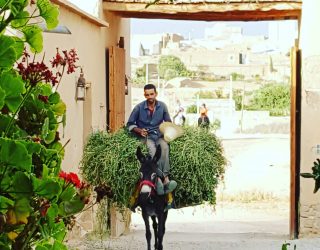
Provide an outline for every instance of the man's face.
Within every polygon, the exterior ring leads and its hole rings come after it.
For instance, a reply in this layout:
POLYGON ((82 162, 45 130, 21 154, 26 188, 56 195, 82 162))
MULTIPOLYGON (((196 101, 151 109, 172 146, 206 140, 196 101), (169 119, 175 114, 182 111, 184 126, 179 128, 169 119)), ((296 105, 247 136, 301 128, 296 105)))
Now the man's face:
POLYGON ((144 91, 144 95, 147 100, 147 101, 149 104, 153 104, 155 102, 157 95, 157 94, 154 89, 147 89, 145 90, 144 91))

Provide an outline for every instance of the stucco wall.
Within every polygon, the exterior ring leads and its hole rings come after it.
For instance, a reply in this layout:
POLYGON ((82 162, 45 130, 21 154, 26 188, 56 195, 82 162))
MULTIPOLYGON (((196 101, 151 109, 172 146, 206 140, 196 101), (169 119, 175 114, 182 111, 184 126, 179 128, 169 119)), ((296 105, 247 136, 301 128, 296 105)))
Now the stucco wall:
MULTIPOLYGON (((76 48, 79 58, 78 65, 83 67, 85 79, 91 82, 92 100, 92 128, 105 128, 106 114, 105 108, 106 104, 105 86, 106 80, 104 63, 105 63, 104 45, 105 43, 105 29, 89 22, 85 19, 60 6, 60 24, 68 27, 72 34, 64 34, 44 33, 44 50, 46 54, 46 61, 50 60, 55 56, 57 46, 61 50, 76 48)), ((82 154, 84 141, 83 134, 83 107, 84 103, 81 101, 75 101, 75 86, 80 73, 80 68, 78 68, 75 74, 69 75, 65 74, 59 87, 58 91, 67 106, 67 118, 65 130, 60 129, 60 136, 64 144, 68 139, 72 139, 65 149, 65 157, 62 164, 63 170, 78 172, 78 167, 82 154)))
MULTIPOLYGON (((303 1, 301 24, 301 33, 300 46, 302 53, 302 98, 301 103, 302 107, 301 128, 301 172, 311 172, 311 168, 315 159, 320 157, 315 150, 316 145, 320 143, 320 118, 319 114, 320 110, 320 48, 320 34, 317 30, 320 24, 320 18, 319 13, 320 5, 320 1, 316 0, 303 1)), ((300 191, 300 237, 316 235, 320 236, 320 192, 313 194, 314 182, 312 179, 301 178, 300 191)))

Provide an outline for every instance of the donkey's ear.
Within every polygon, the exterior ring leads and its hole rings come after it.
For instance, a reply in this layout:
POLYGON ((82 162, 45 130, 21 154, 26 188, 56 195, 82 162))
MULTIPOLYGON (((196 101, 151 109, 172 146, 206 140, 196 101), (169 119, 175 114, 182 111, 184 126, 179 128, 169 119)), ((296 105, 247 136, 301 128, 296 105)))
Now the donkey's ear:
POLYGON ((159 144, 156 149, 156 152, 153 158, 154 163, 155 162, 158 162, 159 158, 160 160, 161 152, 161 147, 159 144))
POLYGON ((136 153, 136 155, 139 161, 142 163, 145 161, 145 157, 142 152, 140 146, 138 146, 136 153))

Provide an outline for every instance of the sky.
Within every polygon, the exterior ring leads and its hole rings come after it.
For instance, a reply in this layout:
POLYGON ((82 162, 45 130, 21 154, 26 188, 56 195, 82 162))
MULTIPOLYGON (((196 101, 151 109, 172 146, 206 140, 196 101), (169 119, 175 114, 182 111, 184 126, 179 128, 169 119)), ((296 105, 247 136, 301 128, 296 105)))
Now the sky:
MULTIPOLYGON (((218 22, 194 21, 168 20, 160 19, 155 19, 151 20, 145 19, 131 19, 131 34, 151 34, 167 32, 168 33, 179 33, 188 39, 190 33, 191 38, 200 38, 204 37, 204 29, 212 26, 218 22)), ((228 26, 239 26, 243 28, 243 35, 268 35, 268 21, 262 21, 260 22, 226 22, 228 26)))
POLYGON ((79 8, 89 13, 90 14, 94 14, 95 7, 98 1, 99 0, 69 0, 69 2, 73 3, 75 5, 79 8))

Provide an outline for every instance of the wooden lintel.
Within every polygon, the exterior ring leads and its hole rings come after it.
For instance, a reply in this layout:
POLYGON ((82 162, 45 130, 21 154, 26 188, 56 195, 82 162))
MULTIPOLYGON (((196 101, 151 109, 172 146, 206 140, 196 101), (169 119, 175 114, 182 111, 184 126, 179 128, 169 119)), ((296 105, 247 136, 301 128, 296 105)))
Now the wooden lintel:
POLYGON ((146 18, 165 19, 188 20, 222 21, 249 21, 270 20, 299 19, 301 11, 301 2, 270 2, 245 4, 241 3, 226 4, 210 3, 206 2, 202 3, 162 4, 152 5, 147 8, 145 3, 112 2, 104 2, 103 5, 104 10, 113 12, 120 16, 128 18, 146 18))

